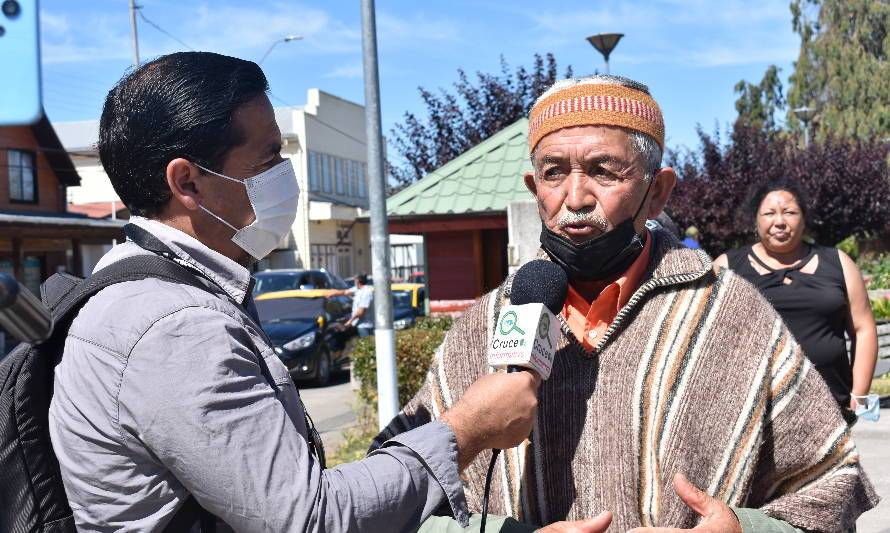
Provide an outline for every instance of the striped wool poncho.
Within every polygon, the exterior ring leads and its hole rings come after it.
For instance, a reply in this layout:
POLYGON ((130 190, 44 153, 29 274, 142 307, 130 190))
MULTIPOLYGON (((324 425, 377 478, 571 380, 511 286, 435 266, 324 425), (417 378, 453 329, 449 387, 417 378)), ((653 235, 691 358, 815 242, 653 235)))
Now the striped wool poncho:
MULTIPOLYGON (((592 352, 585 351, 564 323, 550 379, 542 384, 536 424, 529 441, 500 455, 492 484, 490 512, 537 524, 595 516, 605 509, 614 513, 612 531, 624 531, 640 526, 694 527, 698 518, 675 494, 670 481, 679 471, 708 493, 734 507, 753 507, 802 529, 831 532, 852 531, 857 517, 879 501, 862 468, 849 430, 819 374, 805 358, 780 318, 754 287, 727 269, 715 275, 707 255, 683 247, 669 233, 656 230, 648 270, 643 282, 592 352)), ((424 386, 376 441, 436 419, 456 402, 473 381, 488 371, 486 351, 500 306, 509 300, 510 278, 498 290, 480 298, 454 326, 438 350, 424 386)), ((490 452, 482 453, 463 473, 469 509, 479 513, 490 452)))

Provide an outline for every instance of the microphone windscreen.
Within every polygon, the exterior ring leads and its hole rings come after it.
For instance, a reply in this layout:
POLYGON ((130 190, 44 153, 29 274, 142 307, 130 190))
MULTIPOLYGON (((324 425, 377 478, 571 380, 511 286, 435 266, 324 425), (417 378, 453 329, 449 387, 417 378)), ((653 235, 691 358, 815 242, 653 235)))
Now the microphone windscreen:
POLYGON ((512 305, 522 305, 530 303, 543 303, 554 315, 558 315, 562 310, 568 288, 568 279, 564 270, 555 263, 541 259, 537 259, 529 262, 522 266, 515 275, 512 284, 510 299, 512 305))

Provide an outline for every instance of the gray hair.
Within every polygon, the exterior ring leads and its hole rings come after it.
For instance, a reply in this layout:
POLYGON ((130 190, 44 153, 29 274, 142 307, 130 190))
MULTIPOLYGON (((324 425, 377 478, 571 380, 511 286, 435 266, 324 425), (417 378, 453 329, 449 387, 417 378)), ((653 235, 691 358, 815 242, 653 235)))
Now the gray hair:
MULTIPOLYGON (((663 152, 657 141, 650 135, 633 130, 627 130, 631 151, 642 160, 644 172, 643 181, 649 181, 661 167, 663 152)), ((559 91, 576 85, 591 84, 600 84, 619 85, 639 91, 651 96, 648 87, 644 84, 625 77, 605 74, 597 74, 589 76, 576 78, 567 78, 556 82, 536 99, 535 106, 547 97, 559 91)), ((531 159, 533 166, 535 161, 535 154, 532 152, 531 159)))

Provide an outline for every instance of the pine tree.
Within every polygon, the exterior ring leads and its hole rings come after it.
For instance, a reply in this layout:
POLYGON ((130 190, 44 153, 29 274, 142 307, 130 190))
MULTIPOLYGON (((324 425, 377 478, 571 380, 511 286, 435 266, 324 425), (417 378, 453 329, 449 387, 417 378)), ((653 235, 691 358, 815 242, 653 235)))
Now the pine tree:
POLYGON ((738 120, 747 126, 769 132, 776 132, 779 128, 776 118, 777 113, 785 107, 785 102, 781 80, 779 76, 780 69, 772 64, 767 70, 761 82, 756 85, 743 80, 737 83, 734 89, 739 96, 735 105, 738 115, 738 120))
MULTIPOLYGON (((832 134, 862 138, 886 139, 890 134, 890 33, 890 4, 885 0, 792 0, 791 7, 794 30, 801 36, 801 47, 790 82, 788 101, 790 109, 805 106, 815 107, 818 113, 813 126, 817 139, 823 139, 832 134)), ((801 131, 802 125, 789 111, 788 126, 793 131, 801 131)))

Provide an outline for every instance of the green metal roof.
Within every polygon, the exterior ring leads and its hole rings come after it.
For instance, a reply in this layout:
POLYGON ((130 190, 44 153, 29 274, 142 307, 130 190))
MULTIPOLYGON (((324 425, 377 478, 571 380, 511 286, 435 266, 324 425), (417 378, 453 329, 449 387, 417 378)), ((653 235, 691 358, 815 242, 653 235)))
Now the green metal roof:
POLYGON ((523 118, 500 131, 405 189, 387 199, 387 214, 392 217, 480 213, 491 214, 506 211, 508 204, 515 200, 532 198, 523 181, 523 174, 532 169, 528 156, 527 139, 528 120, 523 118))

